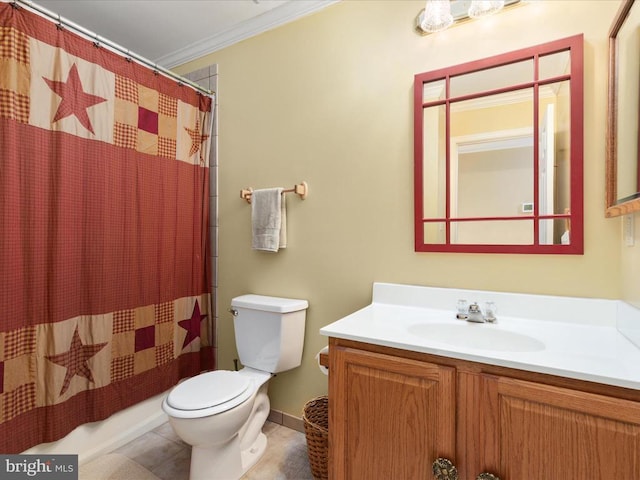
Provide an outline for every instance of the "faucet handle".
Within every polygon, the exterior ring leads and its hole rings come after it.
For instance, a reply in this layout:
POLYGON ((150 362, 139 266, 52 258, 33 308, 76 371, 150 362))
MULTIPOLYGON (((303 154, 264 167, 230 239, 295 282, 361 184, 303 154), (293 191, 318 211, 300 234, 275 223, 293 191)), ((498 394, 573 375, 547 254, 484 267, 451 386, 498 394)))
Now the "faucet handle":
POLYGON ((469 312, 467 300, 463 299, 458 300, 458 301, 456 306, 457 310, 456 318, 464 320, 468 318, 468 310, 469 312))
POLYGON ((493 323, 497 321, 496 312, 497 314, 497 308, 496 304, 492 301, 487 301, 484 305, 484 316, 486 321, 490 323, 493 323))

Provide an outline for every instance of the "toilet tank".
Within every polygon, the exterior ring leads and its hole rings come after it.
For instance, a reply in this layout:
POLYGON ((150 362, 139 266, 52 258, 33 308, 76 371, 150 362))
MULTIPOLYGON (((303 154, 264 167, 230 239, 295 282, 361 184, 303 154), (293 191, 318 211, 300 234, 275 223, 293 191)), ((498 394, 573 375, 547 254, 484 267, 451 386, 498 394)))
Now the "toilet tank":
POLYGON ((305 300, 248 294, 233 298, 231 304, 234 314, 234 324, 236 344, 241 363, 245 366, 271 373, 277 373, 292 369, 301 364, 305 328, 306 312, 309 303, 305 300))

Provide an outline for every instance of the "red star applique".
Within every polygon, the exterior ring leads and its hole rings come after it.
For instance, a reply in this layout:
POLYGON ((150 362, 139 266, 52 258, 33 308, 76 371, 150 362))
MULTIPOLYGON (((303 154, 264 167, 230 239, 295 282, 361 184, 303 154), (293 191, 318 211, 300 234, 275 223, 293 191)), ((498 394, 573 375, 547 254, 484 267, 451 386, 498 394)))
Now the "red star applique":
POLYGON ((178 325, 186 330, 187 332, 186 336, 183 343, 183 349, 188 345, 195 339, 200 337, 201 327, 201 321, 208 316, 206 314, 202 315, 200 311, 199 305, 197 299, 193 311, 191 318, 180 321, 178 325))
POLYGON ((68 116, 73 115, 77 118, 84 127, 92 133, 95 133, 92 126, 88 115, 86 109, 92 106, 106 101, 106 99, 92 94, 86 93, 83 89, 77 69, 74 63, 69 71, 68 77, 66 82, 56 81, 42 77, 52 91, 62 98, 62 100, 52 121, 54 123, 59 120, 68 116))
POLYGON ((76 326, 69 350, 66 352, 45 357, 50 361, 67 369, 60 395, 62 395, 68 390, 71 380, 76 374, 86 378, 93 383, 94 381, 92 374, 88 366, 87 361, 101 350, 107 343, 96 344, 92 345, 83 345, 79 336, 77 326, 76 326))
POLYGON ((190 148, 189 157, 193 156, 196 153, 200 150, 202 142, 204 142, 210 135, 200 135, 200 127, 199 123, 196 123, 195 129, 191 129, 186 127, 184 127, 187 132, 191 138, 192 143, 190 148))

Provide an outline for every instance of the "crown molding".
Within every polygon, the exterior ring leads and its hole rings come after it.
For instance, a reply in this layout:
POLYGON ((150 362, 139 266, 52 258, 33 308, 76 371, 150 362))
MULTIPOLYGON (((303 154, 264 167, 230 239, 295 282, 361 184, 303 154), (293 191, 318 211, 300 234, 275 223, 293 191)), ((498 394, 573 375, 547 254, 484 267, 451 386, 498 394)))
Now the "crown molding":
POLYGON ((523 128, 492 132, 486 132, 452 138, 451 142, 456 146, 458 154, 463 154, 510 149, 519 148, 533 147, 533 128, 523 128))
MULTIPOLYGON (((452 110, 456 112, 503 106, 509 104, 514 104, 528 102, 533 102, 533 89, 529 88, 495 95, 490 95, 463 102, 457 102, 452 104, 452 110)), ((539 88, 539 98, 544 99, 553 98, 557 96, 558 86, 553 85, 541 85, 539 88)))
POLYGON ((260 15, 243 22, 228 30, 196 42, 156 59, 156 63, 167 68, 172 68, 226 47, 246 39, 321 10, 340 1, 341 0, 292 0, 280 6, 267 11, 260 15))

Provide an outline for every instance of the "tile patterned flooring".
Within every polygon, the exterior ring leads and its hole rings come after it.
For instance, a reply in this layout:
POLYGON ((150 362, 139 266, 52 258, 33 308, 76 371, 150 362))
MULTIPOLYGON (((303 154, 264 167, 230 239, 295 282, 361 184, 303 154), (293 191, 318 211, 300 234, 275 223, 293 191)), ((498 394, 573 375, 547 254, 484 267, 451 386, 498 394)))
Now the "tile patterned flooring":
MULTIPOLYGON (((263 430, 268 439, 268 445, 265 453, 258 463, 243 476, 241 480, 313 480, 307 455, 305 434, 272 422, 267 421, 263 430)), ((137 438, 113 452, 124 455, 146 468, 162 480, 188 480, 190 459, 190 447, 177 437, 169 424, 166 423, 137 438)))

